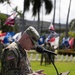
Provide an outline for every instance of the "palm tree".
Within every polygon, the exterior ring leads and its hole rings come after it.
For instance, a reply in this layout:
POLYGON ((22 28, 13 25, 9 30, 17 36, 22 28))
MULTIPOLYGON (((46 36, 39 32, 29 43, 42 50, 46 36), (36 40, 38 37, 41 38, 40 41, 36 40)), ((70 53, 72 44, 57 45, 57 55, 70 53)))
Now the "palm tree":
POLYGON ((56 0, 54 0, 54 11, 53 18, 53 22, 54 28, 55 26, 54 21, 55 23, 55 18, 56 6, 56 0))
POLYGON ((0 0, 0 3, 4 3, 5 0, 0 0))
POLYGON ((69 5, 67 17, 66 24, 66 39, 68 37, 68 33, 69 29, 68 26, 69 16, 71 5, 71 0, 70 0, 69 5))
POLYGON ((61 29, 61 25, 60 21, 61 21, 60 17, 61 11, 61 0, 59 0, 59 35, 60 37, 61 29))
POLYGON ((19 17, 21 18, 22 16, 22 11, 18 10, 18 6, 16 6, 13 10, 12 12, 16 12, 19 17))
MULTIPOLYGON (((33 8, 32 8, 32 12, 34 13, 31 15, 36 16, 38 14, 38 30, 40 34, 40 23, 39 23, 40 22, 40 9, 43 3, 45 4, 45 10, 47 11, 44 13, 49 14, 51 12, 53 5, 52 5, 52 1, 51 0, 24 0, 23 16, 24 16, 25 11, 28 11, 30 6, 30 2, 32 4, 33 8)), ((23 17, 23 18, 25 18, 23 17)))
POLYGON ((0 3, 3 3, 4 1, 5 0, 0 0, 0 3))
POLYGON ((8 2, 6 3, 10 4, 10 0, 0 0, 0 3, 8 2))

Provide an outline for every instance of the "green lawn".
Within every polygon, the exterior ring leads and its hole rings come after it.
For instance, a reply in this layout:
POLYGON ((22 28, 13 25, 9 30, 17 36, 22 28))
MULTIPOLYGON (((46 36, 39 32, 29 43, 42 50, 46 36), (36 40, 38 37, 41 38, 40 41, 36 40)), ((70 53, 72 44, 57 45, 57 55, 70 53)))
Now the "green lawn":
MULTIPOLYGON (((67 62, 63 61, 57 62, 56 60, 55 64, 60 74, 62 72, 70 71, 70 74, 68 75, 75 75, 75 61, 69 62, 71 61, 67 62)), ((36 61, 32 62, 34 61, 31 61, 31 65, 33 70, 35 71, 40 69, 44 69, 45 71, 44 72, 48 75, 56 75, 56 73, 55 69, 52 64, 48 65, 44 66, 46 65, 42 65, 41 67, 40 62, 36 61)), ((33 58, 37 57, 35 55, 37 54, 34 52, 31 54, 33 54, 33 58)), ((30 54, 29 55, 32 53, 30 51, 30 54)), ((39 57, 40 59, 40 54, 39 57)), ((30 57, 31 56, 29 56, 29 57, 30 57)), ((65 59, 65 58, 64 57, 64 59, 65 59)))
MULTIPOLYGON (((56 72, 52 64, 48 65, 44 65, 44 62, 42 66, 41 67, 40 62, 36 61, 31 61, 31 65, 33 70, 36 71, 40 69, 43 69, 44 70, 44 74, 45 73, 48 75, 56 75, 56 72)), ((75 75, 75 62, 57 62, 56 60, 55 64, 60 74, 60 72, 70 71, 70 74, 68 75, 75 75)))
MULTIPOLYGON (((70 74, 68 75, 75 75, 75 62, 55 62, 55 64, 60 74, 60 72, 70 71, 70 74)), ((48 65, 44 65, 44 63, 41 67, 40 62, 38 62, 34 61, 34 63, 32 60, 31 65, 33 70, 35 71, 40 69, 44 69, 45 71, 44 72, 48 75, 56 75, 56 72, 52 64, 48 65)))
MULTIPOLYGON (((70 71, 70 74, 68 75, 75 75, 75 61, 73 62, 74 61, 70 62, 61 61, 59 62, 55 61, 55 64, 59 72, 59 73, 67 71, 70 71)), ((36 71, 40 69, 43 69, 46 74, 49 75, 56 75, 56 73, 55 69, 52 64, 48 65, 44 65, 44 64, 41 66, 39 61, 31 61, 31 65, 33 70, 36 71)), ((37 57, 36 56, 36 53, 33 52, 33 58, 37 57)), ((30 58, 30 53, 29 56, 30 58)), ((40 59, 40 54, 39 57, 40 59)))

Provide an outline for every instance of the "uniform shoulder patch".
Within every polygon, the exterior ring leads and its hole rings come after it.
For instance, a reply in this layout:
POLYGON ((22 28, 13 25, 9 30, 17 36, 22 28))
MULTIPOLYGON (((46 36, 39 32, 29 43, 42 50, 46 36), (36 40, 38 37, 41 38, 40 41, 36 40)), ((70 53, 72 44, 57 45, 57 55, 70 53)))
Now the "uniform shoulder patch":
POLYGON ((12 60, 16 58, 13 56, 7 56, 6 60, 7 59, 8 60, 12 60))

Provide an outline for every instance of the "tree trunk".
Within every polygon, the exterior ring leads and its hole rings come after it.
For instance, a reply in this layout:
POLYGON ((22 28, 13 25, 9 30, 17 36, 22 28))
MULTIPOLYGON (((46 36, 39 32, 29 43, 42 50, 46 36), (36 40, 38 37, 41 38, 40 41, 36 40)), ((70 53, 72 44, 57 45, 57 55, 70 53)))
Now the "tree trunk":
POLYGON ((55 29, 54 21, 55 23, 55 18, 56 6, 56 0, 54 0, 54 10, 53 19, 53 23, 55 29))
POLYGON ((60 18, 61 8, 60 10, 61 6, 61 0, 60 0, 59 5, 59 37, 61 32, 61 27, 60 18))
MULTIPOLYGON (((40 35, 40 12, 38 11, 38 31, 40 35)), ((39 10, 39 9, 38 9, 39 10)))
POLYGON ((68 33, 69 29, 68 26, 69 16, 71 4, 71 0, 70 0, 69 5, 67 17, 66 24, 66 39, 68 37, 68 33))
MULTIPOLYGON (((25 11, 23 7, 23 11, 22 20, 22 31, 23 33, 25 29, 26 31, 26 20, 24 20, 24 15, 25 11), (24 25, 25 25, 25 26, 24 27, 24 25)), ((24 0, 24 4, 25 2, 25 0, 24 0)), ((24 5, 23 4, 23 6, 24 6, 24 5)))

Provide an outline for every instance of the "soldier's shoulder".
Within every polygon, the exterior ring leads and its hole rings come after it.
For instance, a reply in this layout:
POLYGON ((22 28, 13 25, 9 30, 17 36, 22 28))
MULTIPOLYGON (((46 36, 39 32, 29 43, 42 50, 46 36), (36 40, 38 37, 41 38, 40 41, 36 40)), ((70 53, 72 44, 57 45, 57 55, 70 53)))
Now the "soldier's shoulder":
POLYGON ((14 42, 12 43, 5 48, 3 49, 3 53, 8 53, 6 54, 12 53, 10 54, 16 53, 17 54, 16 48, 17 50, 17 44, 14 42))
POLYGON ((5 48, 8 49, 17 48, 17 44, 18 43, 14 42, 12 43, 5 48))
POLYGON ((16 47, 17 49, 17 44, 14 42, 12 43, 4 49, 3 54, 4 56, 5 54, 5 58, 6 56, 8 60, 14 59, 15 58, 15 54, 17 58, 19 56, 19 52, 18 54, 16 47))

